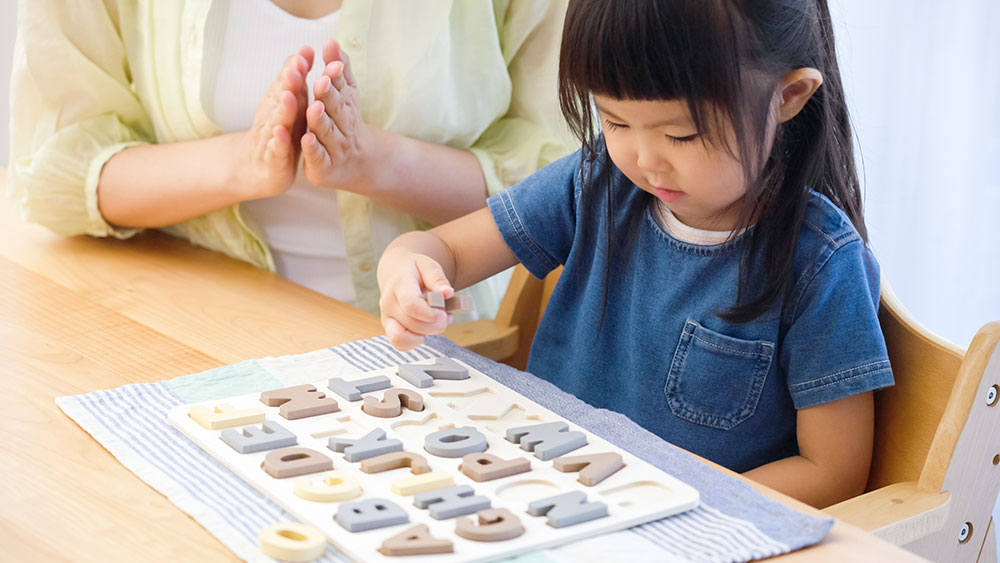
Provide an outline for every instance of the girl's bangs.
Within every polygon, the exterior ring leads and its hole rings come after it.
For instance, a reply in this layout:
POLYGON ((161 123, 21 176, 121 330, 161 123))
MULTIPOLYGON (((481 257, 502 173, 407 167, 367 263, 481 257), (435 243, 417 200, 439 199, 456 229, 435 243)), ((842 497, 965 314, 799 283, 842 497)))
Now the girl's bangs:
POLYGON ((736 104, 740 63, 730 17, 722 2, 711 0, 679 0, 665 1, 649 0, 601 1, 573 0, 588 4, 587 8, 571 10, 566 20, 560 69, 560 83, 581 93, 591 93, 617 99, 642 100, 685 99, 727 108, 736 104))

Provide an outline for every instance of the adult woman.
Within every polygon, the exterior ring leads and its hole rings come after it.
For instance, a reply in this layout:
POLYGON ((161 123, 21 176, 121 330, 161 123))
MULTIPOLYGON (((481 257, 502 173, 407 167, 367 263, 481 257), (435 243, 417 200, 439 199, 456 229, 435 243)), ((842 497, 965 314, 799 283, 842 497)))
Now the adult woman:
MULTIPOLYGON (((483 205, 486 198, 568 151, 559 133, 554 86, 563 3, 537 2, 440 2, 402 3, 274 0, 173 2, 93 0, 68 2, 35 0, 20 3, 12 89, 12 134, 8 197, 25 217, 61 233, 127 238, 143 228, 156 227, 283 275, 372 312, 379 301, 373 268, 382 250, 398 233, 454 218, 483 205), (298 166, 300 148, 317 149, 317 140, 330 159, 304 174, 298 166), (342 40, 345 57, 336 43, 326 45, 323 59, 300 45, 335 35, 342 40), (320 109, 307 118, 308 97, 319 89, 320 109), (306 75, 313 63, 322 74, 309 86, 306 75), (339 133, 339 150, 330 131, 339 133)), ((476 302, 490 309, 489 297, 479 294, 476 302)))

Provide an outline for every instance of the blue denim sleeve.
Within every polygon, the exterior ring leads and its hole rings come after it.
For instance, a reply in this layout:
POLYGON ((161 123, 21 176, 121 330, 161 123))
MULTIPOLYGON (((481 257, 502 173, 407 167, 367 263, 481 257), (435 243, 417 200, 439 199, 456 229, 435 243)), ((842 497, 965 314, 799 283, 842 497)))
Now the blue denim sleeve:
POLYGON ((505 242, 517 258, 534 277, 541 278, 566 261, 573 243, 576 226, 576 199, 580 153, 574 153, 548 165, 512 187, 489 198, 487 203, 498 228, 505 242))
POLYGON ((874 257, 859 238, 831 251, 806 286, 797 303, 794 319, 785 334, 779 351, 781 364, 786 374, 788 387, 796 410, 893 385, 893 379, 885 344, 877 316, 879 297, 879 269, 874 257))

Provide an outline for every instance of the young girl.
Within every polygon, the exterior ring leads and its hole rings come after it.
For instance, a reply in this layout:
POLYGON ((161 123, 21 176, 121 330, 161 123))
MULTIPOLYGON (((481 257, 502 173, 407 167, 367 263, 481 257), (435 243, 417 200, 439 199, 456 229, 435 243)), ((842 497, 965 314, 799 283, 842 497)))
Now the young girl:
POLYGON ((567 13, 560 62, 560 95, 563 112, 585 144, 579 154, 562 159, 488 201, 488 208, 423 233, 407 233, 391 244, 379 265, 382 319, 388 336, 401 349, 418 345, 426 334, 442 332, 448 320, 420 299, 426 289, 449 293, 521 261, 538 278, 560 265, 565 267, 535 335, 528 370, 596 406, 622 412, 664 439, 814 505, 822 507, 862 492, 869 472, 873 435, 872 391, 894 382, 877 318, 879 272, 867 245, 849 128, 826 0, 709 1, 639 0, 627 3, 575 0, 567 13), (599 115, 604 135, 595 136, 591 121, 599 115))

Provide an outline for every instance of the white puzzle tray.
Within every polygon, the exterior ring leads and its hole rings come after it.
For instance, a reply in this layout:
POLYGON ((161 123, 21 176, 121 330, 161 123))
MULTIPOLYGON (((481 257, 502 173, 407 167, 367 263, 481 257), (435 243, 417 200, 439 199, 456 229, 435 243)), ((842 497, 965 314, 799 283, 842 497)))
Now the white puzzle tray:
POLYGON ((455 359, 441 358, 374 371, 347 381, 341 378, 173 408, 167 415, 170 423, 200 447, 300 521, 320 529, 337 550, 356 561, 390 561, 403 554, 405 562, 442 562, 475 561, 510 556, 644 523, 689 510, 699 505, 699 492, 679 480, 562 418, 455 359))

